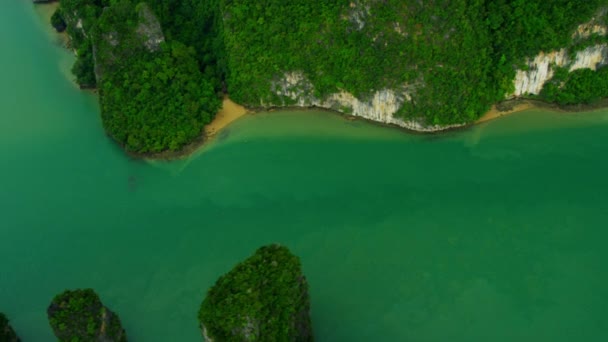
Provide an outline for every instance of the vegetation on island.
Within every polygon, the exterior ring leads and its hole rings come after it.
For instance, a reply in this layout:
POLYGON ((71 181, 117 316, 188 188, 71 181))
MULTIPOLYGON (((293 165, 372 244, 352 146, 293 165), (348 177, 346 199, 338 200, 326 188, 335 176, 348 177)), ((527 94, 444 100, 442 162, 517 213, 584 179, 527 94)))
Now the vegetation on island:
MULTIPOLYGON (((312 324, 310 318, 310 303, 307 280, 302 271, 299 258, 291 253, 287 247, 276 244, 261 247, 253 255, 237 265, 229 272, 218 279, 214 286, 210 288, 200 307, 198 318, 205 340, 226 342, 235 341, 287 341, 302 342, 313 341, 312 324)), ((100 341, 113 342, 126 342, 127 338, 118 316, 104 305, 93 289, 79 289, 65 291, 55 296, 47 309, 48 321, 58 341, 75 342, 100 341)), ((0 312, 0 342, 20 342, 5 316, 0 312)))
POLYGON ((593 104, 604 98, 608 98, 608 67, 604 66, 595 71, 588 69, 578 69, 570 72, 565 68, 557 68, 553 77, 543 88, 540 94, 540 98, 550 102, 554 102, 563 105, 586 104, 593 104))
POLYGON ((11 326, 6 316, 2 313, 0 313, 0 341, 5 342, 19 342, 20 340, 11 326))
POLYGON ((58 20, 59 18, 66 23, 66 31, 70 39, 71 48, 76 52, 76 60, 71 72, 76 76, 76 82, 83 88, 96 88, 96 80, 94 70, 95 65, 93 55, 93 46, 90 35, 96 21, 97 17, 101 14, 103 6, 109 4, 109 1, 103 0, 60 0, 60 6, 53 16, 58 20))
MULTIPOLYGON (((107 1, 93 0, 62 0, 61 5, 62 13, 75 13, 73 21, 68 19, 68 30, 78 51, 78 58, 73 69, 79 83, 85 86, 95 84, 99 90, 102 118, 107 133, 128 151, 141 154, 169 151, 177 151, 200 136, 204 126, 210 122, 221 106, 218 90, 221 85, 216 71, 211 67, 205 68, 199 58, 207 58, 214 63, 214 59, 205 55, 211 47, 195 45, 198 49, 180 42, 177 38, 198 42, 197 37, 181 36, 169 31, 176 39, 165 37, 156 17, 147 4, 128 0, 107 1)), ((163 2, 155 2, 155 8, 162 8, 163 2)))
MULTIPOLYGON (((539 53, 564 48, 575 51, 594 44, 608 42, 607 38, 598 34, 582 37, 573 34, 577 26, 590 20, 606 5, 605 0, 446 0, 431 3, 414 0, 287 0, 267 0, 255 2, 244 0, 61 0, 60 11, 54 16, 53 26, 65 23, 78 58, 72 70, 82 87, 99 87, 103 124, 109 134, 129 151, 139 153, 175 152, 201 135, 202 127, 211 121, 220 106, 219 95, 226 90, 234 100, 247 106, 286 105, 296 103, 293 99, 276 92, 289 72, 299 72, 311 83, 297 90, 303 96, 323 98, 333 93, 346 91, 365 101, 378 90, 392 89, 410 96, 395 115, 429 124, 446 124, 472 122, 512 91, 515 71, 526 67, 526 59, 539 53), (154 48, 149 46, 151 36, 163 41, 154 48)), ((543 98, 560 103, 584 103, 605 93, 599 92, 587 93, 581 88, 571 89, 557 78, 543 98)), ((581 70, 570 77, 576 84, 593 84, 603 75, 581 70)), ((606 25, 606 15, 595 19, 606 25)))
POLYGON ((97 66, 101 81, 99 85, 102 119, 107 132, 128 150, 139 153, 159 152, 167 150, 176 151, 199 136, 205 124, 209 124, 221 105, 212 83, 206 80, 200 71, 195 55, 195 50, 177 41, 166 41, 160 28, 154 16, 145 4, 133 6, 131 2, 123 0, 105 9, 98 20, 94 37, 97 50, 97 66))
POLYGON ((299 259, 285 247, 278 245, 268 245, 260 248, 250 257, 237 265, 229 272, 218 279, 214 286, 210 288, 200 308, 199 321, 206 340, 213 341, 313 341, 313 335, 309 312, 310 305, 307 281, 302 272, 299 259))
POLYGON ((61 341, 67 341, 71 342, 80 341, 98 341, 127 342, 126 334, 120 323, 119 317, 103 305, 98 295, 91 289, 80 289, 78 290, 67 290, 55 297, 48 308, 47 311, 49 322, 56 337, 61 341))
POLYGON ((304 0, 274 1, 253 4, 245 0, 224 1, 225 25, 224 30, 228 64, 228 89, 234 99, 247 105, 258 105, 262 99, 266 103, 291 103, 289 98, 278 98, 271 90, 274 82, 279 81, 286 71, 300 70, 314 86, 314 95, 321 98, 342 89, 364 99, 380 89, 407 89, 413 99, 403 106, 397 115, 410 118, 422 118, 429 124, 444 124, 468 122, 476 119, 512 89, 516 69, 523 66, 526 57, 575 44, 571 35, 577 26, 593 17, 605 0, 560 0, 549 2, 538 0, 452 0, 432 3, 410 0, 365 1, 335 0, 312 2, 304 0))

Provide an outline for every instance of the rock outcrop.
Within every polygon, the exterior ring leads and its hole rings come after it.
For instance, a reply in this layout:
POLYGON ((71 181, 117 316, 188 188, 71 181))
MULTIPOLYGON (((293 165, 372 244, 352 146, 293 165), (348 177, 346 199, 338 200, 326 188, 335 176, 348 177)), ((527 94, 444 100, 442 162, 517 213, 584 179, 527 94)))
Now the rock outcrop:
POLYGON ((565 67, 572 71, 584 68, 595 70, 599 67, 608 64, 608 46, 605 44, 599 44, 587 48, 572 55, 565 49, 560 50, 547 53, 541 53, 532 59, 527 60, 527 70, 518 70, 514 82, 514 92, 507 95, 507 98, 511 98, 529 95, 538 95, 546 82, 552 78, 556 67, 565 67))
MULTIPOLYGON (((272 83, 272 92, 284 100, 278 103, 260 103, 261 107, 271 107, 292 105, 302 107, 316 107, 328 109, 382 123, 389 124, 420 132, 434 132, 464 126, 466 123, 450 125, 428 125, 422 120, 406 120, 394 115, 406 101, 411 101, 411 94, 415 87, 410 85, 404 85, 399 89, 383 89, 375 92, 367 98, 358 98, 344 90, 321 99, 314 96, 314 86, 301 72, 288 72, 279 80, 272 83)), ((506 95, 506 99, 539 94, 545 83, 552 78, 556 67, 565 67, 572 71, 584 68, 595 70, 600 67, 608 64, 608 44, 597 44, 571 54, 566 48, 546 53, 542 52, 526 62, 527 66, 526 70, 517 70, 514 82, 514 91, 506 95)), ((584 24, 577 29, 578 34, 583 35, 587 33, 606 34, 606 28, 598 25, 584 24)))
POLYGON ((165 38, 159 21, 150 8, 146 3, 141 3, 137 6, 136 10, 138 14, 139 22, 136 31, 143 39, 143 43, 150 52, 157 52, 160 48, 160 44, 164 42, 165 38))
POLYGON ((5 342, 20 342, 20 340, 13 329, 10 325, 8 320, 4 314, 0 312, 0 341, 5 342))
POLYGON ((285 246, 271 245, 259 248, 255 254, 235 267, 228 273, 220 277, 216 283, 209 291, 201 306, 199 313, 199 321, 203 337, 207 342, 218 341, 292 341, 305 342, 313 340, 312 327, 309 314, 310 307, 307 281, 302 272, 299 260, 285 246))
MULTIPOLYGON (((361 99, 345 91, 331 94, 322 100, 314 96, 314 87, 301 72, 291 72, 285 74, 283 78, 273 83, 272 88, 273 92, 280 97, 292 100, 294 105, 302 107, 316 107, 334 110, 373 121, 397 126, 416 131, 427 132, 433 132, 463 126, 464 124, 450 125, 446 126, 425 124, 423 120, 405 120, 393 115, 400 109, 404 102, 411 100, 410 92, 415 86, 403 85, 399 90, 385 89, 374 92, 369 98, 361 99)), ((261 102, 262 107, 284 106, 291 104, 284 101, 280 103, 267 103, 261 102)))
MULTIPOLYGON (((506 96, 507 99, 529 95, 538 95, 541 91, 545 83, 551 79, 554 75, 556 68, 568 68, 569 71, 586 68, 596 70, 597 68, 608 64, 608 46, 606 43, 589 46, 580 51, 572 52, 565 48, 556 51, 542 52, 526 61, 526 69, 517 71, 514 83, 514 91, 506 96)), ((593 36, 607 36, 608 30, 604 23, 608 11, 608 7, 602 7, 597 12, 589 21, 581 24, 576 28, 572 34, 572 39, 576 42, 581 42, 593 36)))
POLYGON ((126 334, 117 315, 103 305, 97 294, 91 289, 78 290, 71 291, 67 290, 55 297, 48 308, 47 311, 49 322, 56 337, 61 341, 92 341, 115 342, 127 342, 126 334))

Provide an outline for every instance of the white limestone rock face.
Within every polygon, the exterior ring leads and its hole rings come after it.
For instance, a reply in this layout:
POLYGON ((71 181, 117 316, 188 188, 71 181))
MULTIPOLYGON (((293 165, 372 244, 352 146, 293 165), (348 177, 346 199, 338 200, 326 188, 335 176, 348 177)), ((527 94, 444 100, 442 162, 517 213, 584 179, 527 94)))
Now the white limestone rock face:
POLYGON ((597 68, 608 64, 608 45, 596 45, 596 46, 588 48, 582 51, 578 52, 574 58, 570 67, 570 72, 578 69, 587 68, 594 70, 598 69, 597 68))
POLYGON ((136 8, 139 18, 139 22, 136 31, 144 40, 144 44, 149 52, 155 52, 160 50, 160 46, 165 40, 165 38, 159 21, 152 11, 146 3, 140 3, 136 8))
POLYGON ((601 44, 592 46, 578 52, 573 56, 569 55, 566 49, 555 51, 548 53, 541 53, 527 62, 528 70, 518 70, 514 82, 515 89, 513 93, 507 95, 507 99, 527 95, 536 95, 540 93, 545 83, 553 77, 555 67, 568 67, 570 71, 585 68, 595 70, 599 67, 608 64, 608 46, 605 44, 601 44))
MULTIPOLYGON (((460 124, 444 126, 425 124, 424 119, 416 120, 406 120, 393 116, 406 101, 411 101, 411 95, 414 94, 415 86, 405 84, 397 89, 382 89, 375 92, 366 98, 359 98, 343 90, 322 98, 314 97, 314 86, 300 71, 291 71, 284 74, 282 78, 272 83, 272 91, 281 98, 295 101, 294 105, 302 107, 317 107, 335 110, 344 113, 382 123, 390 124, 417 131, 428 132, 439 131, 466 125, 460 124)), ((571 71, 583 68, 596 69, 601 66, 608 65, 608 44, 599 44, 571 54, 565 49, 548 52, 542 52, 527 61, 527 68, 517 71, 514 81, 514 91, 506 95, 506 99, 539 94, 546 82, 552 78, 556 67, 566 67, 571 71)), ((572 35, 573 39, 585 39, 593 35, 608 35, 608 30, 601 19, 608 13, 608 8, 602 8, 591 20, 578 26, 572 35)), ((353 0, 350 4, 349 12, 343 19, 350 20, 355 29, 361 30, 365 25, 365 20, 369 13, 369 7, 362 0, 353 0)), ((284 106, 294 103, 265 103, 261 101, 261 107, 284 106)), ((399 23, 395 23, 394 30, 405 37, 409 34, 401 29, 399 23)))
MULTIPOLYGON (((506 95, 506 99, 528 95, 535 95, 539 94, 545 83, 553 77, 555 67, 566 67, 571 71, 579 69, 588 68, 594 70, 601 66, 608 64, 608 46, 605 44, 599 44, 588 48, 578 52, 574 55, 570 55, 566 49, 546 53, 542 52, 533 58, 527 61, 527 70, 518 70, 514 82, 514 92, 506 95)), ((572 34, 573 40, 582 40, 594 35, 604 36, 608 34, 608 29, 603 23, 603 18, 608 14, 608 7, 602 7, 588 22, 580 24, 572 34)))
POLYGON ((354 1, 349 3, 349 12, 345 19, 349 20, 353 24, 356 30, 361 30, 365 27, 367 18, 370 14, 370 5, 363 3, 360 1, 354 1))
MULTIPOLYGON (((290 72, 285 74, 283 78, 273 83, 272 88, 275 94, 294 100, 296 106, 305 107, 317 107, 334 110, 344 113, 382 123, 394 125, 412 130, 424 132, 435 132, 465 125, 463 124, 442 126, 438 125, 426 125, 423 121, 411 120, 405 120, 393 116, 401 107, 405 101, 410 101, 411 86, 405 85, 398 90, 388 89, 378 90, 366 99, 360 99, 345 91, 334 93, 323 99, 314 97, 314 87, 308 79, 300 72, 290 72)), ((288 105, 286 103, 272 104, 261 102, 263 107, 288 105)))

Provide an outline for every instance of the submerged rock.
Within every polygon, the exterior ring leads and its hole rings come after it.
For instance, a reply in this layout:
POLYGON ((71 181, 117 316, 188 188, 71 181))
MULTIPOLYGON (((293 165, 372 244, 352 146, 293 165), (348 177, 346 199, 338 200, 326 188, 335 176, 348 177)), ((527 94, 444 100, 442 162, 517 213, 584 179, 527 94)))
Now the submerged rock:
POLYGON ((6 316, 2 313, 0 313, 0 341, 5 342, 20 342, 20 340, 10 325, 8 320, 6 316))
POLYGON ((116 342, 127 342, 126 334, 117 315, 103 305, 98 296, 92 289, 67 290, 55 297, 47 310, 49 322, 56 337, 61 341, 93 341, 116 342))
POLYGON ((204 340, 208 342, 215 341, 313 341, 312 325, 309 314, 310 305, 307 280, 302 273, 299 258, 294 255, 285 247, 278 245, 270 245, 259 248, 254 255, 237 265, 228 273, 220 277, 208 293, 201 306, 199 313, 199 320, 204 340))

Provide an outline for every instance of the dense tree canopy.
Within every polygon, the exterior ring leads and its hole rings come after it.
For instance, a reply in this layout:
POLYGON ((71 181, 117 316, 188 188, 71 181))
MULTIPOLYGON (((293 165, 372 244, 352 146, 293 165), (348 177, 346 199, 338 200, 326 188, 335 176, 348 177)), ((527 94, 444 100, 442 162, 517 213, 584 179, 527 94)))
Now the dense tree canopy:
POLYGON ((228 273, 220 277, 209 291, 200 308, 199 319, 206 335, 216 341, 312 341, 313 337, 309 313, 309 305, 308 284, 302 272, 299 260, 285 247, 277 245, 270 245, 259 248, 254 255, 237 265, 228 273))
POLYGON ((550 2, 539 0, 448 0, 428 1, 400 0, 370 1, 328 0, 314 2, 303 0, 278 1, 267 0, 254 3, 244 0, 222 1, 225 23, 224 31, 228 64, 228 86, 232 97, 245 104, 259 105, 261 98, 266 102, 280 102, 270 91, 272 81, 280 78, 286 71, 301 70, 313 84, 319 97, 343 89, 363 98, 377 90, 408 85, 414 101, 406 104, 398 114, 407 117, 423 117, 429 123, 443 124, 472 121, 487 110, 492 103, 502 100, 511 87, 515 72, 527 57, 545 51, 574 45, 572 34, 576 27, 596 13, 605 0, 559 0, 550 2))
MULTIPOLYGON (((220 76, 211 68, 203 68, 207 75, 202 74, 196 48, 180 43, 181 35, 171 34, 177 38, 165 38, 160 26, 156 27, 157 20, 145 3, 137 3, 130 0, 103 1, 97 0, 68 0, 62 7, 62 12, 70 11, 77 12, 76 27, 71 29, 78 46, 78 58, 73 69, 79 83, 83 86, 98 83, 103 123, 109 135, 131 152, 142 153, 154 153, 168 150, 176 151, 200 136, 204 125, 211 121, 221 104, 217 91, 220 86, 220 76)), ((195 42, 197 37, 191 37, 179 30, 188 41, 195 42)), ((199 56, 209 52, 209 48, 200 47, 199 56)), ((209 63, 216 64, 213 56, 209 58, 209 63)), ((162 1, 154 4, 161 7, 162 1)), ((183 23, 178 20, 175 25, 183 23)))
POLYGON ((71 291, 67 290, 60 294, 54 297, 47 310, 49 322, 56 337, 61 341, 102 341, 123 342, 127 341, 125 333, 121 326, 119 318, 102 304, 97 294, 91 289, 84 289, 71 291))
POLYGON ((201 77, 194 56, 194 51, 178 42, 162 45, 162 50, 159 54, 138 59, 120 72, 108 73, 100 87, 101 97, 102 115, 106 129, 116 140, 124 144, 128 150, 142 153, 149 152, 159 152, 168 149, 174 151, 187 144, 199 136, 204 125, 210 122, 220 106, 220 102, 211 84, 201 77))
POLYGON ((592 104, 604 98, 608 98, 608 67, 605 66, 596 71, 589 69, 579 69, 569 73, 566 69, 559 69, 551 81, 545 85, 540 95, 540 97, 548 101, 557 103, 563 105, 570 105, 582 103, 587 104, 592 104))
MULTIPOLYGON (((157 49, 146 48, 150 31, 141 29, 143 3, 137 0, 61 0, 61 12, 53 19, 58 26, 63 19, 78 55, 73 71, 82 87, 98 86, 104 124, 109 134, 131 152, 148 153, 179 149, 199 135, 203 126, 210 122, 220 105, 218 94, 226 89, 233 99, 245 105, 293 103, 292 99, 281 97, 274 92, 273 85, 291 71, 301 72, 312 84, 307 95, 321 98, 342 90, 364 99, 381 89, 407 90, 412 101, 406 101, 396 115, 406 118, 420 119, 428 124, 447 124, 473 121, 512 90, 516 69, 526 67, 525 60, 539 52, 565 48, 576 51, 591 45, 608 42, 608 38, 595 34, 583 38, 572 34, 578 26, 599 13, 606 0, 441 0, 428 1, 408 0, 259 0, 159 0, 147 2, 161 26, 164 43, 157 49)), ((596 91, 587 94, 581 84, 595 84, 604 74, 577 70, 564 89, 556 80, 545 92, 544 98, 562 103, 588 102, 604 93, 596 91)), ((596 19, 606 23, 606 16, 596 19)))

